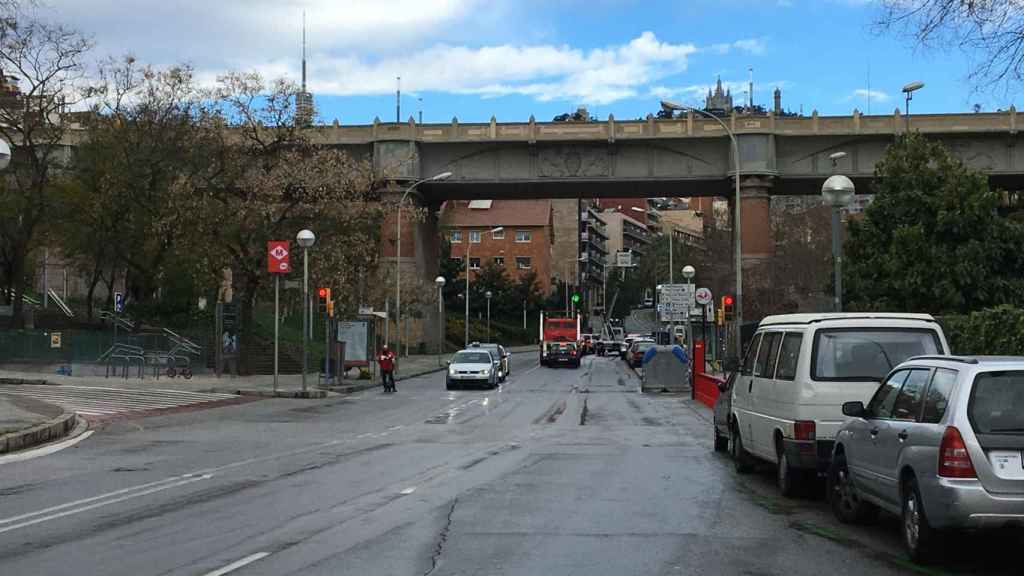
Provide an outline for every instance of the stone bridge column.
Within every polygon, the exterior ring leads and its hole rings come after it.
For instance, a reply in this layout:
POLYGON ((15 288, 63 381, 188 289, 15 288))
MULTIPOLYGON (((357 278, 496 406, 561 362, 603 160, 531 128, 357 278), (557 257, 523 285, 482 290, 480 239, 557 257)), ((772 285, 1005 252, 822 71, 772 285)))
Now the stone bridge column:
POLYGON ((767 261, 774 255, 775 247, 770 215, 770 191, 773 185, 772 176, 743 176, 740 181, 741 207, 741 245, 742 259, 744 267, 755 266, 767 261))
POLYGON ((437 290, 434 281, 439 273, 440 243, 440 229, 438 215, 440 204, 431 203, 425 206, 427 212, 422 219, 416 223, 414 236, 416 258, 415 262, 416 276, 432 287, 431 298, 427 299, 429 303, 425 308, 424 318, 420 321, 421 329, 425 331, 422 335, 422 341, 427 343, 427 353, 436 354, 439 346, 442 342, 440 330, 443 319, 439 314, 437 298, 437 290))

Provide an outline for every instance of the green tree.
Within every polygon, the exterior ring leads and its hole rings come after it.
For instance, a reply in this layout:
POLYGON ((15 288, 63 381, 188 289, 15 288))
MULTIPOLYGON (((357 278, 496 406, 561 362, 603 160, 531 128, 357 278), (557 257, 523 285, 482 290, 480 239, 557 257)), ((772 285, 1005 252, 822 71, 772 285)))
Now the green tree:
POLYGON ((985 176, 968 168, 942 145, 917 134, 899 139, 876 166, 875 201, 866 211, 864 220, 851 222, 844 269, 845 297, 851 309, 895 310, 938 313, 955 312, 963 313, 1005 303, 1024 304, 1024 280, 1021 276, 1024 254, 1019 248, 1024 242, 1024 226, 998 215, 1001 192, 990 190, 985 176))

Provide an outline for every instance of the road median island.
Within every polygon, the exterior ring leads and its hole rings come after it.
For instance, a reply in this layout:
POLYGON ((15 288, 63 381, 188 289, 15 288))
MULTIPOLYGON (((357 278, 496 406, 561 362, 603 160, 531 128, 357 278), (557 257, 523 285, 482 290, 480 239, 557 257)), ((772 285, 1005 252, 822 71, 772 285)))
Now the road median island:
POLYGON ((0 394, 0 446, 0 454, 7 454, 32 448, 67 437, 77 426, 79 419, 74 412, 65 410, 58 406, 35 399, 16 398, 0 394))

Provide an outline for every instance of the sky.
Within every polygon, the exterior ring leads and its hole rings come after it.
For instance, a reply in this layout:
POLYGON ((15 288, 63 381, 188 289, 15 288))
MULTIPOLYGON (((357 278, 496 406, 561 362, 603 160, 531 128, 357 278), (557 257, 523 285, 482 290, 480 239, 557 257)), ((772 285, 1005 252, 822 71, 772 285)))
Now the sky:
POLYGON ((880 10, 874 0, 388 0, 41 0, 40 15, 80 30, 95 40, 94 59, 128 54, 157 67, 186 63, 193 66, 201 83, 211 83, 227 71, 258 71, 267 78, 301 79, 302 12, 306 12, 308 82, 321 121, 354 124, 395 121, 397 77, 401 77, 401 120, 423 113, 423 122, 468 122, 546 120, 584 105, 597 118, 636 119, 657 111, 662 98, 696 106, 719 77, 732 90, 737 104, 744 100, 752 68, 755 103, 770 107, 773 89, 781 88, 783 108, 804 114, 847 115, 854 111, 890 114, 904 103, 900 88, 913 80, 927 85, 913 96, 911 113, 967 112, 979 103, 986 112, 1011 106, 1015 94, 975 91, 967 78, 970 57, 958 51, 916 50, 907 38, 878 32, 873 23, 880 10))

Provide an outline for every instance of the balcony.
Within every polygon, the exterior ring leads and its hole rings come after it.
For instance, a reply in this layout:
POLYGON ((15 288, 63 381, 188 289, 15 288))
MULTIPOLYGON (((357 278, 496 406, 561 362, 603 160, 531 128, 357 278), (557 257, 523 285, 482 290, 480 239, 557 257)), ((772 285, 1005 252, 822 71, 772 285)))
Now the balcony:
POLYGON ((625 224, 623 228, 623 235, 636 239, 645 244, 650 242, 650 236, 648 231, 633 225, 625 224))

